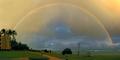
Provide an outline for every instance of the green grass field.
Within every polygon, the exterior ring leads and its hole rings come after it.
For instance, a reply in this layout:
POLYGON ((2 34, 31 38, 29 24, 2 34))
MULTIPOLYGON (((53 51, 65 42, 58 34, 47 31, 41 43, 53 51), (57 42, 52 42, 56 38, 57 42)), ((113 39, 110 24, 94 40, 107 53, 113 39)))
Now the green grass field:
POLYGON ((5 59, 8 58, 8 59, 9 60, 9 58, 25 58, 23 57, 27 58, 32 59, 30 60, 35 59, 48 60, 48 58, 40 55, 41 54, 36 54, 36 52, 23 51, 0 51, 0 59, 5 58, 5 59))
POLYGON ((89 57, 87 53, 80 53, 79 57, 77 54, 74 54, 65 56, 60 53, 56 52, 58 53, 54 52, 56 53, 53 53, 50 55, 58 57, 64 60, 67 58, 69 60, 120 60, 120 52, 95 52, 91 53, 91 57, 90 55, 89 57))
POLYGON ((27 57, 39 57, 39 55, 35 54, 30 53, 32 52, 24 51, 0 51, 0 58, 14 58, 27 57))
MULTIPOLYGON (((48 55, 57 57, 63 60, 65 60, 67 58, 69 60, 120 60, 120 52, 93 52, 89 55, 92 55, 90 56, 89 57, 87 53, 82 53, 84 52, 80 53, 79 57, 77 54, 74 54, 65 56, 63 55, 59 52, 54 52, 51 54, 44 53, 48 55)), ((20 58, 24 57, 33 58, 46 58, 44 59, 37 59, 40 60, 46 60, 47 57, 44 57, 40 55, 40 52, 36 52, 22 51, 0 51, 0 58, 20 58)))
MULTIPOLYGON (((120 60, 120 55, 94 55, 90 57, 81 55, 79 56, 75 55, 71 55, 67 57, 69 58, 67 59, 72 60, 120 60)), ((66 58, 65 56, 64 59, 66 58)))

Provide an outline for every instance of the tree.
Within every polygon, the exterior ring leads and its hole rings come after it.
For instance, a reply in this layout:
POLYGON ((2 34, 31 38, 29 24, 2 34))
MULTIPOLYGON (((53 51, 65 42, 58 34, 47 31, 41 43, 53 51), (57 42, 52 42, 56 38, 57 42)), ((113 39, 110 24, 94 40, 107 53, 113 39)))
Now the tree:
POLYGON ((18 46, 18 44, 16 40, 11 40, 11 49, 13 50, 17 50, 18 46))
POLYGON ((62 52, 63 55, 68 54, 72 54, 72 52, 70 48, 65 48, 62 52))
POLYGON ((7 34, 11 36, 12 36, 12 40, 16 40, 15 35, 17 35, 17 32, 14 30, 9 29, 8 31, 7 29, 7 34))
POLYGON ((1 31, 1 34, 6 35, 6 29, 1 29, 0 33, 1 31))
POLYGON ((10 44, 11 42, 11 49, 14 50, 29 50, 29 48, 26 44, 22 44, 20 41, 19 44, 16 40, 15 35, 17 35, 17 32, 15 30, 7 29, 3 29, 5 28, 1 29, 0 34, 3 34, 3 36, 7 36, 11 37, 10 44))
POLYGON ((12 34, 12 30, 10 29, 8 30, 6 30, 6 35, 10 36, 10 38, 12 34))
POLYGON ((15 40, 11 40, 11 49, 14 50, 29 50, 29 48, 26 44, 22 44, 20 41, 19 43, 15 40))
POLYGON ((16 40, 15 37, 16 34, 17 36, 17 32, 14 30, 8 29, 8 30, 3 28, 2 30, 1 28, 1 32, 0 30, 1 34, 5 35, 9 35, 11 37, 12 35, 12 40, 16 40))
POLYGON ((15 38, 15 35, 17 35, 17 32, 14 30, 12 30, 12 34, 13 40, 17 40, 15 38))

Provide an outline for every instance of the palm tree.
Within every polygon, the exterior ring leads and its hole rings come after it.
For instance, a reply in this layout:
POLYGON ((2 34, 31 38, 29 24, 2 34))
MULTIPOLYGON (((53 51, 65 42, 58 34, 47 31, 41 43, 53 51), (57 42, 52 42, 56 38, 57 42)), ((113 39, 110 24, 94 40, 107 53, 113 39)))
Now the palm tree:
POLYGON ((2 28, 4 29, 1 29, 1 34, 6 35, 6 29, 2 28))
POLYGON ((16 34, 17 36, 17 32, 14 30, 12 30, 12 35, 11 33, 13 40, 16 40, 15 37, 16 34))
POLYGON ((2 34, 12 36, 12 40, 16 40, 15 37, 16 34, 17 36, 17 32, 14 30, 9 29, 9 30, 2 29, 1 32, 2 34))
POLYGON ((12 30, 10 29, 6 31, 7 36, 8 35, 12 35, 12 30))

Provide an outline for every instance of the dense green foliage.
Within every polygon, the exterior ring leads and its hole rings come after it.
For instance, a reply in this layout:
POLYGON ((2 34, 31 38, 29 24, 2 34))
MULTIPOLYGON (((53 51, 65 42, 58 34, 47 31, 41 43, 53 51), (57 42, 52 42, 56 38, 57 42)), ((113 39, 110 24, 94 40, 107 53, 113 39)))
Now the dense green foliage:
POLYGON ((11 40, 11 49, 14 50, 29 50, 29 47, 25 44, 19 43, 15 40, 11 40))
POLYGON ((62 53, 63 55, 68 54, 72 54, 72 52, 70 48, 67 48, 63 50, 62 53))

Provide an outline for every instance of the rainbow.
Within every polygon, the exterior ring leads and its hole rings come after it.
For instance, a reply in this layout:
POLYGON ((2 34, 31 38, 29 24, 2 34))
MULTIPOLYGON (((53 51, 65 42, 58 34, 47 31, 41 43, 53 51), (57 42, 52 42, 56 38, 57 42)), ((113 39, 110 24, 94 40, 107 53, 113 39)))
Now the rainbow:
POLYGON ((111 37, 109 33, 105 27, 100 21, 97 17, 98 16, 96 16, 89 11, 80 6, 72 5, 74 4, 62 3, 52 3, 54 4, 49 4, 38 7, 35 8, 29 12, 21 19, 20 20, 16 25, 14 28, 15 30, 25 19, 25 18, 31 15, 37 11, 41 9, 53 6, 60 5, 65 5, 73 7, 83 11, 85 13, 89 15, 94 18, 95 18, 96 21, 101 27, 105 32, 106 33, 108 38, 109 38, 108 41, 109 39, 109 44, 107 45, 112 46, 113 45, 111 37))

